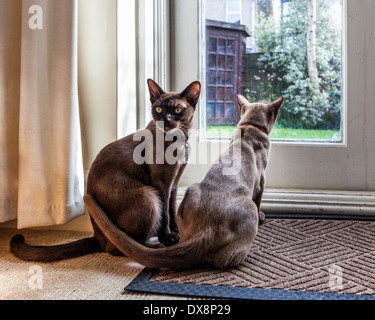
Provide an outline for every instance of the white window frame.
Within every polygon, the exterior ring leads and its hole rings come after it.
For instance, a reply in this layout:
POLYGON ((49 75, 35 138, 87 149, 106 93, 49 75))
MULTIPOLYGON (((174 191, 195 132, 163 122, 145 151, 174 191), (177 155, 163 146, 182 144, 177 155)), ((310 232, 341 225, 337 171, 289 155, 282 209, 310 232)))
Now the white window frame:
POLYGON ((117 37, 118 41, 117 50, 118 71, 117 80, 118 99, 117 118, 117 136, 119 139, 144 127, 151 121, 150 103, 146 79, 153 78, 164 90, 169 91, 169 0, 117 0, 117 18, 118 24, 117 37))
MULTIPOLYGON (((273 142, 271 159, 267 171, 267 181, 271 181, 275 186, 266 186, 261 208, 267 213, 320 213, 324 214, 375 215, 375 148, 371 147, 370 137, 375 137, 375 109, 370 107, 375 98, 375 91, 368 87, 371 83, 375 83, 375 62, 369 51, 375 46, 375 40, 364 31, 375 28, 375 22, 370 15, 375 9, 375 2, 371 0, 344 0, 345 23, 348 42, 344 41, 344 100, 348 107, 344 113, 346 129, 344 135, 345 142, 338 147, 330 145, 315 145, 309 152, 304 144, 273 142), (317 172, 316 167, 323 175, 326 188, 311 186, 304 182, 317 172), (291 152, 304 159, 299 162, 311 161, 313 168, 305 172, 299 163, 289 164, 291 152), (343 162, 333 172, 325 167, 325 161, 334 162, 343 162), (296 188, 289 180, 295 172, 299 174, 296 188), (339 188, 333 187, 346 181, 349 187, 339 188), (326 151, 335 149, 336 153, 326 151), (323 155, 328 152, 328 157, 323 155)), ((199 14, 201 6, 201 0, 127 0, 118 2, 118 40, 118 138, 143 127, 146 123, 148 98, 146 84, 147 77, 152 77, 167 90, 181 90, 194 80, 200 79, 205 89, 205 75, 200 73, 202 61, 198 26, 202 18, 199 14), (151 1, 153 6, 152 24, 146 20, 145 10, 151 1), (152 58, 142 56, 151 52, 144 47, 151 44, 149 39, 146 44, 144 39, 152 34, 152 58), (170 41, 167 40, 170 31, 170 41)), ((180 196, 184 193, 183 187, 202 180, 210 165, 189 165, 182 178, 180 196)), ((229 142, 199 140, 199 147, 209 152, 213 157, 227 146, 229 142)), ((194 127, 198 128, 205 115, 197 111, 194 121, 194 127)), ((198 110, 202 110, 202 106, 205 102, 205 96, 203 92, 198 110)), ((206 48, 203 40, 202 47, 206 48)))
MULTIPOLYGON (((344 104, 348 106, 344 111, 344 142, 340 144, 310 144, 294 142, 273 142, 271 159, 267 171, 267 183, 262 206, 267 213, 278 212, 288 212, 333 214, 374 215, 375 211, 375 149, 371 147, 370 137, 375 137, 375 111, 369 103, 375 100, 375 90, 366 90, 368 83, 375 83, 375 63, 368 52, 374 45, 374 40, 366 36, 366 29, 371 30, 375 27, 375 22, 369 16, 371 10, 375 10, 375 3, 371 0, 344 0, 344 22, 347 40, 343 42, 344 86, 344 104), (297 162, 289 163, 292 158, 299 160, 297 162), (325 165, 334 162, 334 167, 325 165), (311 165, 306 167, 305 163, 311 165)), ((175 39, 171 39, 171 44, 178 59, 171 57, 173 79, 173 86, 178 88, 192 80, 200 79, 205 89, 205 74, 201 74, 202 54, 206 42, 201 42, 198 27, 202 19, 202 0, 175 0, 171 16, 174 21, 174 29, 175 39)), ((188 165, 180 184, 186 186, 202 180, 209 166, 199 165, 188 165)), ((212 154, 219 153, 229 142, 207 141, 201 138, 198 145, 212 154)), ((204 120, 204 114, 200 113, 199 117, 195 116, 194 124, 197 129, 199 122, 204 120)), ((198 109, 205 104, 205 96, 203 92, 198 109)))
MULTIPOLYGON (((342 122, 341 126, 342 134, 342 140, 337 142, 323 141, 308 141, 304 140, 300 141, 294 140, 273 140, 273 143, 280 146, 284 145, 291 146, 303 146, 328 147, 347 147, 347 92, 346 88, 347 82, 347 73, 346 69, 347 63, 347 46, 346 37, 343 35, 342 44, 342 115, 342 122)), ((205 0, 198 0, 199 6, 199 36, 201 40, 199 44, 199 56, 201 60, 199 64, 200 74, 200 78, 203 85, 200 99, 201 101, 201 106, 206 106, 206 44, 205 0)), ((203 141, 214 141, 223 142, 226 140, 230 140, 230 138, 224 138, 220 139, 210 138, 207 137, 205 131, 207 121, 206 116, 206 109, 203 107, 200 108, 200 127, 199 125, 200 139, 203 141)), ((347 0, 343 0, 343 34, 345 35, 347 31, 347 0)))

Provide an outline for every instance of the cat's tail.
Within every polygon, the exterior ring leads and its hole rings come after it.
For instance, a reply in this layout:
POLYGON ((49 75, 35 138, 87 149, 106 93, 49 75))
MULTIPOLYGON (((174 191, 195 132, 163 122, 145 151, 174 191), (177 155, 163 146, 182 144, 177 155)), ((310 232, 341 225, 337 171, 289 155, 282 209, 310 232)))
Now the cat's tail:
POLYGON ((10 246, 10 251, 18 258, 25 261, 48 262, 57 261, 77 257, 89 254, 102 251, 99 241, 94 237, 81 239, 70 243, 52 246, 32 246, 25 244, 25 239, 23 235, 18 234, 11 239, 10 246))
POLYGON ((204 254, 201 250, 202 247, 199 239, 190 240, 172 247, 156 249, 149 248, 137 242, 117 227, 109 218, 103 210, 90 195, 85 195, 84 200, 91 216, 97 225, 112 244, 114 244, 124 255, 149 268, 181 268, 196 265, 202 262, 202 258, 204 254))

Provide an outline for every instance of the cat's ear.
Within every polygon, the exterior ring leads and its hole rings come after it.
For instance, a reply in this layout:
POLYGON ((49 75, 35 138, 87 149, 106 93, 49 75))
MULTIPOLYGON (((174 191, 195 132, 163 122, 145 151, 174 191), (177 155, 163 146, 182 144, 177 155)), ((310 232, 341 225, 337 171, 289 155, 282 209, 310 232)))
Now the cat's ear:
POLYGON ((248 101, 243 95, 239 94, 237 96, 237 100, 238 106, 240 110, 241 112, 242 110, 242 109, 245 105, 249 103, 248 101))
POLYGON ((148 79, 147 81, 149 89, 150 95, 150 99, 152 104, 156 103, 154 102, 158 100, 159 100, 161 96, 165 93, 155 81, 151 79, 148 79))
POLYGON ((279 99, 275 101, 270 104, 269 103, 269 107, 274 109, 275 115, 277 115, 279 111, 279 110, 282 105, 284 101, 284 97, 283 97, 279 98, 279 99))
POLYGON ((200 82, 196 81, 192 83, 181 93, 180 97, 184 99, 194 108, 198 102, 201 90, 201 86, 200 82))

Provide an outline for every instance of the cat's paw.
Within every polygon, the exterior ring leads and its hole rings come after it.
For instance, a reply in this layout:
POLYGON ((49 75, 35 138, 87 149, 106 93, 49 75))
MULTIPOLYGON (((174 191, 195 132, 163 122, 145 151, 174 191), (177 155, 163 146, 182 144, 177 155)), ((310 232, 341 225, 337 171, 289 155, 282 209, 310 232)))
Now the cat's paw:
POLYGON ((172 233, 174 233, 179 234, 179 233, 177 225, 173 224, 170 224, 170 229, 172 233))
POLYGON ((264 224, 266 219, 265 214, 261 211, 259 211, 259 225, 260 225, 264 224))
POLYGON ((159 235, 159 240, 165 247, 169 247, 175 245, 179 243, 180 238, 178 234, 174 232, 170 232, 172 233, 161 235, 159 235))
POLYGON ((155 243, 153 244, 147 244, 146 246, 152 249, 162 249, 166 247, 162 244, 160 243, 155 243))

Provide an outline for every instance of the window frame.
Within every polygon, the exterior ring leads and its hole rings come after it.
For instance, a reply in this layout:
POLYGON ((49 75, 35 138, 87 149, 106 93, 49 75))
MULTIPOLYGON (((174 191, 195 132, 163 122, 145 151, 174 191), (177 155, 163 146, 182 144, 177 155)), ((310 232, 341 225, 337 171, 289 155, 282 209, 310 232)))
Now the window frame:
MULTIPOLYGON (((375 150, 370 147, 371 142, 368 137, 375 136, 375 110, 370 108, 369 99, 374 99, 375 91, 366 90, 366 83, 375 82, 375 63, 366 51, 372 40, 366 36, 366 28, 373 28, 375 22, 370 16, 370 10, 375 10, 375 3, 368 0, 364 0, 360 4, 356 1, 344 0, 343 12, 344 16, 343 62, 344 66, 343 75, 343 100, 346 107, 344 111, 344 141, 341 145, 321 144, 311 144, 291 142, 272 142, 271 156, 267 169, 267 180, 263 203, 268 213, 275 213, 284 210, 293 213, 298 211, 306 213, 336 214, 340 212, 347 214, 349 206, 353 215, 371 215, 375 210, 375 202, 370 198, 375 196, 375 168, 370 164, 375 162, 375 150), (335 165, 325 167, 326 163, 335 165)), ((171 57, 172 88, 179 88, 193 80, 201 79, 203 91, 205 87, 205 74, 202 74, 202 63, 205 63, 202 47, 206 47, 205 38, 201 43, 198 29, 203 17, 201 8, 202 0, 187 1, 183 0, 174 0, 171 9, 172 24, 174 35, 171 39, 171 45, 174 53, 171 57)), ((192 163, 188 165, 181 180, 180 187, 187 186, 202 180, 211 164, 195 164, 192 158, 192 163)), ((219 153, 229 145, 229 141, 210 141, 202 138, 200 133, 198 141, 199 151, 202 149, 215 160, 219 153)), ((199 116, 194 118, 194 128, 198 129, 205 116, 201 108, 205 103, 205 96, 203 92, 198 106, 199 116)), ((196 159, 200 160, 200 155, 195 155, 196 159)))
MULTIPOLYGON (((347 0, 342 0, 343 4, 342 13, 343 28, 342 43, 342 112, 341 126, 342 134, 342 140, 335 142, 315 140, 302 140, 272 139, 272 143, 281 146, 311 146, 321 148, 331 147, 346 148, 348 143, 347 102, 347 31, 347 0)), ((225 142, 230 140, 230 138, 211 138, 206 136, 206 128, 207 120, 205 107, 207 104, 207 95, 206 68, 207 64, 206 53, 206 31, 205 0, 197 0, 199 8, 198 7, 199 23, 198 29, 199 31, 199 51, 200 63, 199 61, 200 78, 202 85, 202 90, 200 100, 200 111, 199 136, 201 141, 208 141, 225 142)))
POLYGON ((127 0, 125 1, 117 1, 117 122, 117 138, 119 139, 145 127, 151 120, 151 115, 149 111, 151 106, 147 84, 148 77, 154 79, 165 91, 169 91, 170 67, 170 37, 169 14, 170 0, 127 0))
MULTIPOLYGON (((272 142, 272 155, 267 170, 267 181, 272 180, 271 186, 266 185, 261 208, 268 213, 279 213, 330 214, 375 215, 375 169, 371 165, 375 160, 375 151, 370 147, 369 136, 375 136, 375 111, 367 106, 375 96, 375 92, 362 87, 362 82, 373 83, 375 79, 375 67, 366 50, 371 47, 371 39, 363 31, 375 25, 375 21, 369 17, 371 10, 375 10, 375 3, 363 0, 363 6, 358 8, 358 1, 344 0, 344 26, 346 34, 343 41, 344 87, 343 87, 345 106, 350 105, 350 110, 346 107, 343 115, 345 123, 344 144, 334 146, 327 144, 314 145, 311 151, 306 153, 306 145, 302 143, 272 142), (314 165, 306 171, 298 164, 287 164, 291 158, 303 157, 300 163, 310 161, 314 165), (323 175, 324 184, 318 185, 314 182, 310 184, 306 182, 317 173, 317 166, 323 175), (325 161, 331 162, 338 161, 343 163, 338 169, 332 170, 324 167, 325 161), (353 127, 360 128, 362 135, 353 135, 353 127), (290 182, 289 178, 296 174, 298 178, 290 182), (369 123, 365 129, 361 127, 365 122, 369 123), (355 168, 362 167, 367 170, 359 171, 355 168), (326 149, 329 156, 320 157, 326 153, 326 149), (334 154, 329 149, 336 150, 334 154), (284 169, 285 163, 289 167, 284 169), (349 72, 351 77, 346 77, 349 72)), ((202 72, 201 45, 206 46, 205 41, 200 42, 198 29, 202 16, 200 8, 202 0, 174 0, 169 3, 170 15, 169 33, 170 37, 170 57, 166 60, 171 72, 167 78, 171 90, 180 90, 194 80, 201 79, 203 90, 205 87, 205 76, 202 72)), ((180 182, 179 199, 183 196, 185 187, 202 180, 209 166, 192 163, 188 165, 180 182)), ((229 141, 208 141, 198 136, 198 148, 206 151, 214 157, 229 145, 229 141)), ((194 128, 198 129, 200 123, 204 118, 201 107, 206 101, 203 93, 194 118, 194 128)), ((129 105, 129 100, 124 100, 126 110, 135 110, 132 120, 136 119, 139 104, 129 105)), ((137 13, 132 12, 134 21, 137 13)), ((121 37, 121 30, 117 36, 121 37)), ((141 79, 141 84, 146 79, 141 79)), ((124 107, 119 104, 119 109, 124 107)), ((119 92, 121 88, 119 80, 119 92)))

